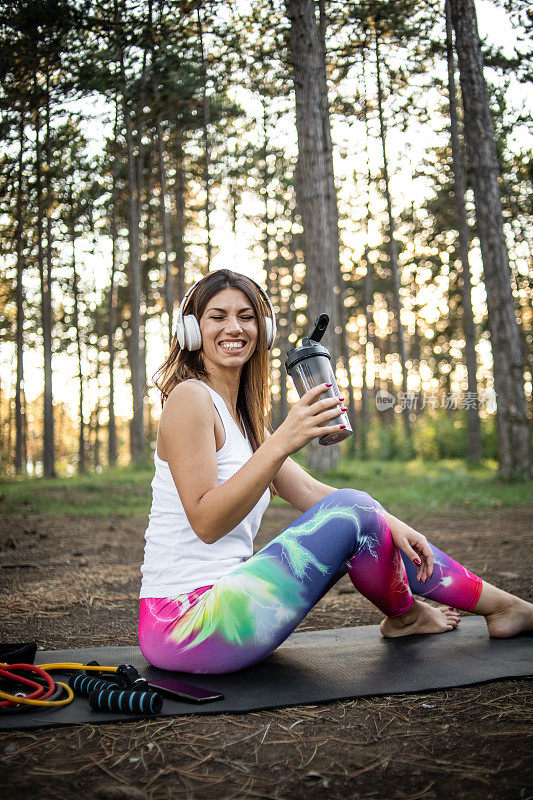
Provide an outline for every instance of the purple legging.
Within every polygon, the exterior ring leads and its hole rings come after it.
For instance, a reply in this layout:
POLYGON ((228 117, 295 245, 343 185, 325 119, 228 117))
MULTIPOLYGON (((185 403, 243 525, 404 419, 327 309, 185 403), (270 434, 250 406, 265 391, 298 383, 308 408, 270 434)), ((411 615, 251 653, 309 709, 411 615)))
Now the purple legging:
POLYGON ((261 550, 195 598, 192 606, 183 613, 178 598, 145 598, 140 601, 139 638, 141 650, 149 662, 160 668, 193 673, 228 673, 247 667, 265 658, 285 640, 311 609, 340 578, 347 573, 355 587, 385 614, 392 617, 404 614, 413 604, 413 593, 469 612, 477 604, 482 586, 481 579, 430 544, 435 560, 432 577, 422 584, 416 580, 417 568, 394 544, 380 504, 364 492, 346 488, 331 493, 311 507, 261 550))

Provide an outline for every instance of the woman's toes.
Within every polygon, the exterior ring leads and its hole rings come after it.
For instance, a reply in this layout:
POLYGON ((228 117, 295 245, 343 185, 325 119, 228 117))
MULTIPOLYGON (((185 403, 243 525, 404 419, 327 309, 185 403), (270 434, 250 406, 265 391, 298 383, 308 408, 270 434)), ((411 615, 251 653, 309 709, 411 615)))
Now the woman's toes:
POLYGON ((452 629, 457 627, 460 621, 460 615, 456 611, 452 611, 445 609, 443 611, 445 617, 448 624, 452 629))

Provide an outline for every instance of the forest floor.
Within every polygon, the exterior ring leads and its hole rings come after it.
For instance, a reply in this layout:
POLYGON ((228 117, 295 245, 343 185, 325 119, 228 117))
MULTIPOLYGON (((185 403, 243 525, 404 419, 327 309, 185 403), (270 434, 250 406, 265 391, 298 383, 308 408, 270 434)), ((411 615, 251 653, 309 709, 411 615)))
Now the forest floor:
MULTIPOLYGON (((527 679, 509 679, 473 686, 414 694, 370 697, 242 714, 201 715, 140 721, 7 732, 0 734, 1 795, 7 800, 70 798, 226 800, 245 798, 376 798, 380 800, 473 800, 526 800, 533 797, 533 761, 531 754, 532 685, 527 679)), ((106 645, 136 645, 139 580, 146 516, 66 517, 32 513, 0 517, 1 603, 0 641, 35 641, 44 649, 106 645)), ((406 519, 436 545, 491 582, 531 601, 531 505, 511 508, 473 509, 406 519)), ((347 575, 320 601, 299 626, 298 631, 378 624, 382 615, 354 590, 347 575)), ((269 506, 255 544, 260 549, 299 515, 286 504, 269 506)))

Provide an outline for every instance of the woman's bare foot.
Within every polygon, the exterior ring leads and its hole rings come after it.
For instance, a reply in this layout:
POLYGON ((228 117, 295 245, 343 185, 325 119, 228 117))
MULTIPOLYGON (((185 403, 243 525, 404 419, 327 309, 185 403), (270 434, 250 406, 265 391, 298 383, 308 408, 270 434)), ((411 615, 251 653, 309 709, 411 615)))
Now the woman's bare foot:
POLYGON ((485 615, 490 637, 493 638, 508 638, 523 632, 533 631, 533 604, 511 595, 508 603, 504 603, 498 608, 492 612, 485 615))
POLYGON ((490 637, 495 638, 508 638, 520 633, 533 630, 533 604, 500 589, 483 580, 480 598, 471 613, 485 616, 490 637))
POLYGON ((416 599, 407 613, 397 617, 387 617, 380 623, 380 630, 383 636, 391 638, 415 634, 443 633, 455 629, 460 621, 460 615, 456 610, 449 607, 440 607, 436 608, 416 599))

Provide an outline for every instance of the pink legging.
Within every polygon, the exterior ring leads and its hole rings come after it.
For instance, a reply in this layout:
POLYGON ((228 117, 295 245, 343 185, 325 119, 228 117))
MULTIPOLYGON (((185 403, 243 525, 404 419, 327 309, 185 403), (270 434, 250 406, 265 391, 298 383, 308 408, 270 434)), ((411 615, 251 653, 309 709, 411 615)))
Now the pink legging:
POLYGON ((424 584, 416 581, 417 568, 394 544, 380 504, 364 492, 346 488, 331 493, 310 508, 260 551, 209 587, 195 592, 190 605, 186 597, 141 599, 138 642, 144 655, 155 667, 192 673, 227 673, 247 667, 265 658, 285 640, 322 596, 347 572, 356 588, 385 614, 392 617, 402 615, 413 605, 413 593, 469 612, 476 606, 482 587, 481 579, 430 544, 435 560, 432 577, 424 584))

